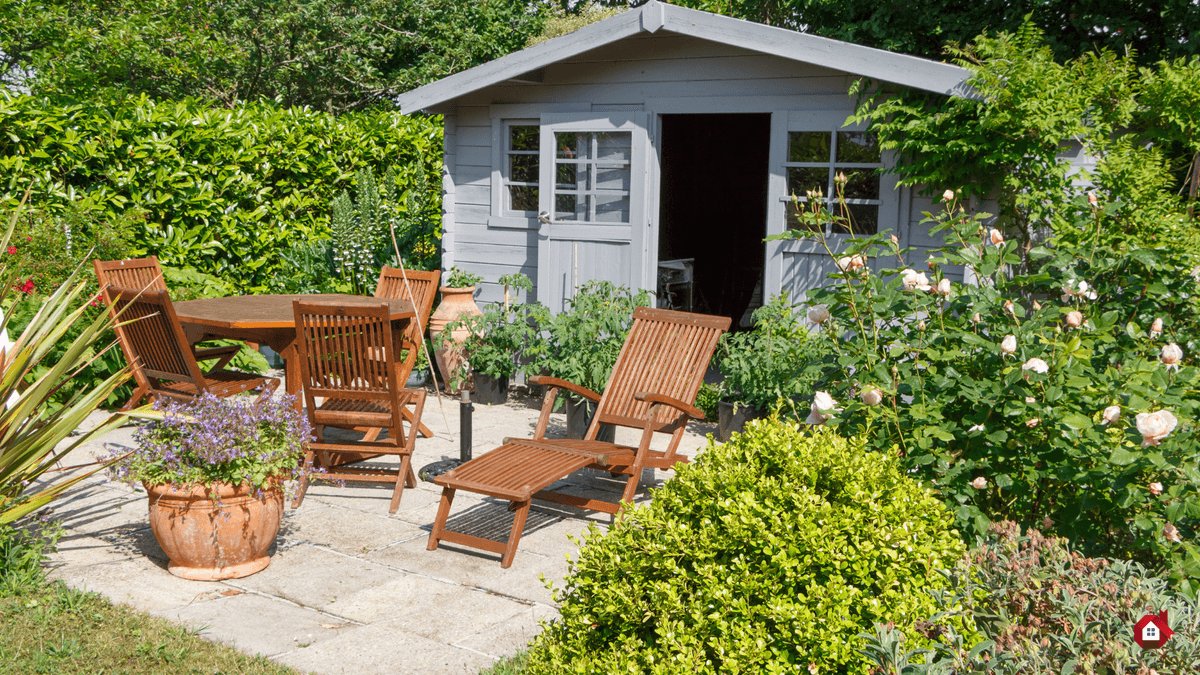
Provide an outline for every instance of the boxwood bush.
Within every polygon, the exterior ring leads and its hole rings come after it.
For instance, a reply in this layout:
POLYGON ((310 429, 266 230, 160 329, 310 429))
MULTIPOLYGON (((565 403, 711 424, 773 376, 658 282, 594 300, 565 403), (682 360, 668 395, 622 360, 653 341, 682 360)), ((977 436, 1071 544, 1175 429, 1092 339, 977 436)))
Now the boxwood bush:
MULTIPOLYGON (((531 645, 527 672, 559 675, 563 673, 868 673, 868 661, 856 651, 874 623, 891 620, 905 627, 934 612, 934 602, 926 590, 944 585, 936 569, 951 567, 964 550, 947 511, 927 490, 903 474, 894 458, 865 451, 859 441, 841 438, 821 428, 808 433, 776 419, 755 421, 727 444, 713 443, 658 491, 650 505, 626 511, 604 535, 592 529, 563 587, 555 591, 561 614, 531 645)), ((910 640, 919 645, 923 637, 911 629, 910 640)), ((965 623, 956 628, 969 635, 973 628, 965 623)))

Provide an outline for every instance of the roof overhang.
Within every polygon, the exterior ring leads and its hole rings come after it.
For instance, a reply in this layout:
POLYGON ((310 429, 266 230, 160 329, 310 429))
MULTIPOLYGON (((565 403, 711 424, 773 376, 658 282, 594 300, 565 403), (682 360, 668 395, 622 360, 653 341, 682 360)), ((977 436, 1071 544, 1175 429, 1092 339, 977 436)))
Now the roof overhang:
POLYGON ((966 82, 970 74, 966 69, 954 65, 849 43, 650 0, 645 4, 563 36, 555 38, 401 94, 395 100, 403 112, 408 113, 432 107, 484 88, 510 80, 539 81, 536 71, 554 63, 642 32, 653 33, 662 30, 712 41, 916 89, 952 96, 973 96, 974 92, 966 82))

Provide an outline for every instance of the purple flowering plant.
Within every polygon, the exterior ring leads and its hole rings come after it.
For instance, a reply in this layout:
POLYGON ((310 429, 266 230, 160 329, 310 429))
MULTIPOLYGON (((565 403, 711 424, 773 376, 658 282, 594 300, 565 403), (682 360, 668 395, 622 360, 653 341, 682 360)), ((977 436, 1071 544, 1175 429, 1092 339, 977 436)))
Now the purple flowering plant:
POLYGON ((222 482, 234 485, 251 484, 259 497, 282 481, 297 479, 310 470, 303 463, 306 445, 313 437, 308 418, 295 409, 293 397, 287 395, 262 399, 249 397, 224 399, 207 394, 191 402, 156 401, 153 408, 162 417, 140 427, 135 435, 136 449, 113 454, 116 460, 108 470, 112 479, 131 484, 144 483, 149 485, 206 486, 222 482))

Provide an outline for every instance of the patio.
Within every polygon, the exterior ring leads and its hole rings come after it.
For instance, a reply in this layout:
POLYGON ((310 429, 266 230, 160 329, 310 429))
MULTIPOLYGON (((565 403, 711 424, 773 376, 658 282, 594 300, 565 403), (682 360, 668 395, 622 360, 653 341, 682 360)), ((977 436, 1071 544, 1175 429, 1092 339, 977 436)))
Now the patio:
MULTIPOLYGON (((581 536, 591 522, 605 529, 610 516, 535 502, 512 568, 501 570, 499 557, 443 542, 437 551, 425 550, 441 490, 428 482, 406 491, 394 517, 387 514, 391 490, 380 486, 314 484, 300 509, 286 511, 270 567, 249 577, 221 582, 193 582, 171 576, 147 523, 145 493, 94 475, 52 506, 51 515, 66 528, 52 561, 51 577, 150 613, 189 625, 207 638, 268 657, 305 673, 472 673, 522 649, 540 631, 539 622, 557 615, 548 581, 560 585, 577 547, 567 536, 581 536)), ((473 451, 476 456, 500 445, 502 437, 532 435, 541 400, 514 394, 506 406, 474 406, 473 451)), ((441 405, 431 397, 423 418, 436 437, 417 441, 413 467, 459 456, 459 402, 443 396, 441 405)), ((506 502, 459 492, 449 526, 480 536, 502 540, 513 521, 506 502)), ((560 492, 611 499, 624 486, 604 473, 584 472, 552 486, 560 492)), ((122 428, 68 456, 68 466, 90 461, 104 443, 131 446, 132 427, 122 428)), ((679 449, 693 457, 716 424, 690 424, 679 449)), ((670 477, 670 472, 646 470, 636 501, 647 500, 646 489, 670 477)), ((639 431, 618 429, 617 442, 636 442, 639 431)), ((561 436, 563 417, 555 414, 550 435, 561 436)))

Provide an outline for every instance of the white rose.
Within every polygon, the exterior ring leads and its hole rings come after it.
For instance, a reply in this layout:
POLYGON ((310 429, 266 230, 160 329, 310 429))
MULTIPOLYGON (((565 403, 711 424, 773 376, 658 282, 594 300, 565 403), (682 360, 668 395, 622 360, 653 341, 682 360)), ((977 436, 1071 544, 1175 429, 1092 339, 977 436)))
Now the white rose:
POLYGON ((1155 318, 1150 329, 1149 335, 1152 340, 1162 334, 1163 328, 1163 322, 1161 318, 1155 318))
POLYGON ((823 425, 827 418, 815 410, 811 410, 805 422, 810 425, 823 425))
POLYGON ((972 425, 968 430, 969 433, 980 432, 986 431, 984 425, 980 424, 972 425))
POLYGON ((1121 407, 1114 405, 1105 408, 1103 412, 1103 420, 1102 424, 1109 424, 1114 423, 1120 419, 1121 413, 1121 407))
POLYGON ((952 285, 950 279, 944 278, 938 282, 936 289, 937 293, 944 296, 950 296, 952 289, 952 285))
POLYGON ((1083 321, 1083 316, 1081 312, 1077 311, 1069 311, 1066 317, 1066 323, 1073 328, 1077 328, 1081 326, 1083 321))
POLYGON ((983 477, 976 477, 971 483, 972 487, 976 489, 982 489, 986 488, 987 484, 987 480, 983 477))
POLYGON ((1006 300, 1003 305, 1003 309, 1014 316, 1015 316, 1015 309, 1014 305, 1010 300, 1006 300))
POLYGON ((915 289, 922 290, 929 290, 930 286, 925 273, 916 271, 911 269, 907 269, 902 273, 903 279, 903 284, 907 290, 911 290, 915 289))
POLYGON ((979 313, 977 312, 972 315, 971 320, 974 323, 978 323, 981 321, 981 317, 979 313))
POLYGON ((865 389, 861 392, 860 396, 864 404, 871 406, 879 405, 882 401, 882 393, 879 389, 871 387, 865 389))
POLYGON ((1033 418, 1025 422, 1027 427, 1032 428, 1037 427, 1040 423, 1040 418, 1033 418))
POLYGON ((1010 355, 1015 353, 1017 346, 1017 341, 1014 335, 1007 335, 1002 341, 1000 347, 1002 353, 1010 355))
POLYGON ((1034 357, 1025 362, 1022 367, 1022 371, 1029 371, 1031 370, 1036 373, 1041 374, 1048 372, 1049 368, 1046 362, 1040 358, 1034 357))
POLYGON ((1178 421, 1169 410, 1161 410, 1153 413, 1139 413, 1136 417, 1136 428, 1143 436, 1143 446, 1156 446, 1176 428, 1178 421))
POLYGON ((837 259, 836 264, 839 269, 844 272, 849 271, 851 258, 848 256, 844 256, 837 259))
POLYGON ((1148 485, 1148 488, 1152 495, 1157 496, 1162 494, 1163 488, 1162 484, 1158 482, 1153 482, 1148 485))
POLYGON ((1004 238, 1002 233, 997 229, 992 229, 989 236, 991 243, 996 246, 1001 246, 1004 242, 1004 238))
POLYGON ((947 189, 943 192, 942 201, 947 202, 953 201, 955 198, 955 191, 947 189))
POLYGON ((812 404, 812 408, 823 413, 834 410, 838 403, 833 399, 831 395, 823 391, 819 391, 814 393, 814 399, 812 404))
POLYGON ((1172 342, 1162 348, 1160 357, 1160 361, 1167 366, 1177 369, 1183 356, 1182 350, 1177 344, 1172 342))
POLYGON ((817 324, 822 324, 831 317, 827 307, 824 305, 816 305, 808 309, 807 316, 810 322, 817 324))

